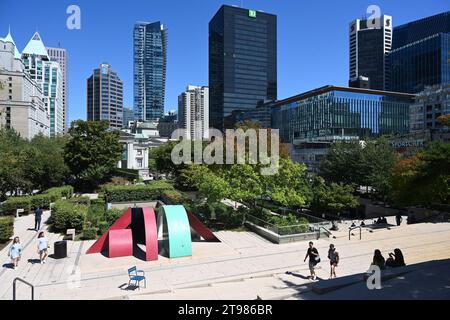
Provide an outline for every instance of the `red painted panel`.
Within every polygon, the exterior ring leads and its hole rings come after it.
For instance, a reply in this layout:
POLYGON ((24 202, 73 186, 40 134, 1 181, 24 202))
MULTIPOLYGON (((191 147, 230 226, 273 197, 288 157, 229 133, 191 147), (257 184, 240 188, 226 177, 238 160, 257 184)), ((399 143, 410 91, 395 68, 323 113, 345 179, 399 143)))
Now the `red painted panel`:
POLYGON ((133 254, 133 244, 132 229, 121 229, 119 230, 110 230, 108 238, 108 247, 109 255, 108 253, 109 258, 132 256, 133 254))
POLYGON ((156 216, 153 208, 143 208, 143 212, 145 228, 146 248, 146 261, 153 261, 158 260, 158 238, 157 231, 156 216))
POLYGON ((207 241, 210 242, 220 242, 220 240, 211 232, 209 228, 200 221, 195 215, 190 212, 187 212, 190 226, 203 238, 207 241))
POLYGON ((108 241, 108 237, 109 231, 114 230, 126 229, 131 223, 131 208, 129 208, 108 230, 108 231, 103 234, 87 251, 86 254, 100 253, 106 249, 107 249, 108 241))

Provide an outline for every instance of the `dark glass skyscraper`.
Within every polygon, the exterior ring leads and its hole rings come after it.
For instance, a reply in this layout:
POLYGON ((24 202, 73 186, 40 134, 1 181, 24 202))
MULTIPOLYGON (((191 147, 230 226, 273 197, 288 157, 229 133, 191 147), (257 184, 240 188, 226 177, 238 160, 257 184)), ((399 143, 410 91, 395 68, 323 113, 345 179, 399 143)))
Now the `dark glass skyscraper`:
POLYGON ((134 111, 136 119, 142 121, 155 121, 163 117, 164 113, 165 86, 166 76, 167 52, 167 31, 159 21, 154 23, 141 22, 135 23, 133 36, 134 44, 134 111))
POLYGON ((389 54, 390 78, 388 89, 392 91, 414 93, 421 92, 426 86, 450 84, 450 11, 422 19, 394 28, 393 45, 393 51, 389 54))
POLYGON ((226 118, 231 116, 238 110, 248 110, 256 107, 258 100, 275 100, 277 96, 277 19, 276 15, 224 5, 218 11, 209 24, 209 82, 210 126, 221 130, 232 126, 233 122, 227 122, 226 118))

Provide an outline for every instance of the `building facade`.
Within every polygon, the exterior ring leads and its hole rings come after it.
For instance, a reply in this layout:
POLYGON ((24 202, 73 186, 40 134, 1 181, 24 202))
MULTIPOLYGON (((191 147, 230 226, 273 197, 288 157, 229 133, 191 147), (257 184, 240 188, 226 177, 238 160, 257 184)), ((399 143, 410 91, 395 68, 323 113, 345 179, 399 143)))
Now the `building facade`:
POLYGON ((130 122, 134 121, 134 112, 132 108, 123 107, 125 108, 123 108, 122 127, 124 128, 128 127, 130 124, 130 122))
POLYGON ((123 124, 123 82, 109 64, 101 64, 99 68, 94 69, 93 73, 87 80, 87 121, 105 121, 109 123, 111 129, 121 129, 123 124))
POLYGON ((25 69, 19 52, 10 33, 4 38, 0 38, 0 128, 14 129, 23 138, 30 139, 39 134, 46 136, 50 136, 50 117, 44 104, 41 86, 34 81, 25 69))
POLYGON ((291 150, 291 155, 294 161, 302 162, 308 165, 310 172, 317 172, 321 158, 327 153, 332 143, 339 141, 361 140, 386 135, 397 135, 409 133, 409 108, 415 95, 401 93, 355 88, 350 88, 331 86, 325 86, 296 96, 279 101, 273 104, 271 111, 272 119, 271 127, 279 130, 281 142, 290 144, 291 150))
POLYGON ((227 117, 232 116, 233 112, 240 110, 243 111, 255 108, 259 100, 276 100, 277 96, 277 19, 276 15, 231 6, 223 5, 209 23, 209 83, 210 127, 222 130, 230 127, 230 122, 224 121, 227 117))
POLYGON ((178 117, 177 113, 173 111, 170 111, 164 115, 159 121, 157 125, 158 132, 160 137, 169 138, 171 138, 173 132, 178 129, 178 117))
POLYGON ((179 119, 178 123, 178 127, 185 130, 185 138, 192 140, 197 140, 208 139, 209 135, 209 89, 205 86, 193 86, 189 85, 185 92, 181 93, 178 98, 178 115, 179 119))
POLYGON ((64 133, 67 133, 69 122, 69 101, 68 92, 69 94, 68 87, 68 54, 66 49, 60 48, 54 48, 46 47, 50 60, 58 62, 61 69, 62 75, 62 89, 63 119, 64 133))
POLYGON ((142 22, 137 22, 134 27, 133 39, 134 43, 134 105, 135 119, 141 121, 158 121, 164 114, 165 90, 166 75, 167 55, 167 29, 159 22, 152 23, 142 22))
POLYGON ((389 69, 387 55, 391 51, 392 43, 392 17, 387 15, 383 15, 379 18, 373 19, 357 19, 350 23, 349 37, 350 39, 350 55, 349 86, 356 87, 360 84, 365 84, 357 81, 360 76, 368 78, 368 85, 370 89, 379 90, 385 90, 389 75, 389 69))
POLYGON ((64 120, 63 97, 63 76, 61 68, 58 62, 54 61, 51 61, 45 46, 38 32, 36 32, 23 50, 22 55, 22 60, 26 69, 29 73, 32 79, 36 81, 41 87, 43 94, 43 98, 44 104, 50 116, 50 136, 56 136, 64 133, 64 120))
POLYGON ((417 94, 415 101, 410 108, 410 131, 411 133, 428 129, 437 129, 443 126, 437 120, 440 116, 450 114, 450 84, 445 85, 440 85, 428 87, 423 91, 417 94))
POLYGON ((450 11, 440 14, 415 21, 394 28, 394 36, 393 49, 388 57, 390 68, 390 80, 388 86, 389 91, 417 93, 425 89, 426 86, 443 85, 450 83, 450 11))

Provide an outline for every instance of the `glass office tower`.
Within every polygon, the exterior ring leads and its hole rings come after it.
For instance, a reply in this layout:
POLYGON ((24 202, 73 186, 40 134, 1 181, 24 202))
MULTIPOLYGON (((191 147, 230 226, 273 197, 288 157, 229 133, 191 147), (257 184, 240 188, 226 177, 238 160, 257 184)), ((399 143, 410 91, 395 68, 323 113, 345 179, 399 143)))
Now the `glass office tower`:
POLYGON ((234 126, 233 116, 239 110, 245 111, 256 107, 258 100, 275 100, 277 96, 277 17, 272 14, 230 6, 223 5, 209 23, 209 78, 210 126, 221 130, 234 126))
POLYGON ((156 121, 161 118, 164 114, 165 85, 166 77, 167 51, 167 31, 159 21, 154 23, 141 22, 135 23, 133 36, 134 44, 134 112, 136 120, 145 121, 156 121))
POLYGON ((438 85, 442 85, 450 83, 450 38, 450 11, 444 13, 429 17, 394 28, 393 45, 393 49, 389 55, 390 77, 388 88, 391 91, 417 93, 425 89, 426 86, 438 85))
POLYGON ((369 137, 377 137, 383 135, 409 133, 409 107, 413 100, 414 95, 366 89, 326 86, 293 97, 276 102, 272 107, 272 128, 279 129, 281 140, 286 143, 299 142, 323 141, 332 142, 342 140, 362 139, 369 137))

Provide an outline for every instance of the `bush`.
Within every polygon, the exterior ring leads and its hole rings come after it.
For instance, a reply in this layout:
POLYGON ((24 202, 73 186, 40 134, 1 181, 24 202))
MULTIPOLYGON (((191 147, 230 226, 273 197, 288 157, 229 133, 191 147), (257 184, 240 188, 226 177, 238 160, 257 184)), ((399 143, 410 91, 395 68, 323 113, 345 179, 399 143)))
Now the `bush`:
POLYGON ((68 200, 67 201, 71 203, 80 205, 89 206, 91 205, 91 201, 89 197, 75 197, 68 200))
POLYGON ((0 217, 0 243, 4 243, 8 241, 13 235, 14 228, 13 227, 14 222, 14 218, 9 216, 7 217, 0 217))
POLYGON ((49 194, 57 198, 52 201, 54 201, 58 200, 63 197, 65 197, 68 199, 72 197, 73 195, 74 190, 72 186, 68 185, 69 186, 58 187, 49 189, 44 192, 44 194, 49 194))
POLYGON ((84 229, 83 230, 81 238, 84 240, 93 240, 97 238, 97 232, 96 228, 90 227, 88 227, 84 229))
POLYGON ((187 202, 190 202, 190 199, 178 191, 176 190, 164 190, 161 195, 160 197, 163 202, 168 205, 178 205, 183 204, 187 202))
POLYGON ((30 197, 31 199, 31 209, 35 209, 38 207, 45 209, 49 209, 50 208, 50 204, 52 201, 53 203, 52 198, 49 194, 39 194, 30 197))
POLYGON ((53 207, 52 213, 51 215, 53 226, 56 231, 60 231, 64 232, 68 229, 74 228, 79 231, 83 229, 83 225, 87 214, 88 208, 86 205, 77 204, 67 200, 58 200, 53 207))
POLYGON ((112 209, 106 211, 106 222, 108 223, 108 227, 110 227, 112 225, 123 215, 124 211, 125 210, 119 209, 112 209))
POLYGON ((99 227, 100 222, 105 221, 105 206, 101 204, 92 204, 89 208, 87 214, 87 222, 89 222, 91 226, 95 227, 99 227))
POLYGON ((139 180, 139 171, 134 169, 128 169, 118 168, 114 170, 113 175, 124 178, 130 181, 137 180, 139 180))
POLYGON ((25 213, 29 213, 31 210, 31 197, 29 196, 24 196, 20 197, 11 197, 6 200, 3 204, 2 207, 2 211, 7 214, 14 214, 16 213, 16 209, 24 209, 25 213))
POLYGON ((104 221, 101 221, 98 226, 97 234, 101 236, 102 235, 106 232, 107 232, 110 226, 109 226, 108 222, 104 221))
POLYGON ((155 181, 150 184, 142 186, 108 186, 104 189, 106 201, 110 203, 115 202, 140 201, 150 201, 159 199, 164 192, 168 190, 173 190, 173 186, 163 181, 155 181))

